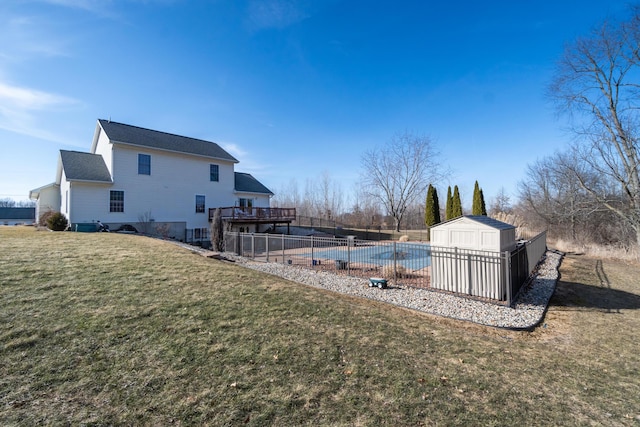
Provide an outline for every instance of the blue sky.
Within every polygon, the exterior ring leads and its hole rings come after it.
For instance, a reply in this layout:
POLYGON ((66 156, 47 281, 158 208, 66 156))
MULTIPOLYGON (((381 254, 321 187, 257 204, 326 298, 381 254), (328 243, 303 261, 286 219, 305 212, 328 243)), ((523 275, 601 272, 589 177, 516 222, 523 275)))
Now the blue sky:
POLYGON ((251 173, 276 193, 294 177, 302 191, 306 179, 319 180, 323 171, 340 184, 345 195, 353 191, 362 170, 360 159, 364 151, 387 142, 394 134, 406 130, 430 136, 439 147, 441 164, 452 167, 452 177, 441 185, 459 185, 464 203, 470 205, 474 181, 478 179, 488 202, 502 188, 514 195, 527 163, 554 152, 571 138, 545 98, 545 89, 565 44, 588 32, 606 18, 621 18, 626 14, 626 2, 574 0, 506 1, 475 1, 197 0, 5 0, 0 3, 0 198, 28 199, 28 191, 54 181, 59 149, 89 151, 97 118, 101 118, 217 142, 240 160, 235 170, 251 173))

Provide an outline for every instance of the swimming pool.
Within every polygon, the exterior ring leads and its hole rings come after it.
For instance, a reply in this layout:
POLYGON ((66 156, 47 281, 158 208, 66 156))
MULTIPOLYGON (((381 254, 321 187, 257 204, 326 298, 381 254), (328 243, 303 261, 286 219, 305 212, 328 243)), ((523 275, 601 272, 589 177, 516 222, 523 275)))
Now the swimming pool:
POLYGON ((380 266, 391 265, 395 261, 407 269, 414 270, 419 270, 431 265, 431 258, 430 245, 417 243, 396 243, 394 252, 394 243, 391 244, 353 247, 334 247, 327 249, 315 249, 303 256, 315 259, 336 260, 341 260, 353 263, 362 263, 380 266))

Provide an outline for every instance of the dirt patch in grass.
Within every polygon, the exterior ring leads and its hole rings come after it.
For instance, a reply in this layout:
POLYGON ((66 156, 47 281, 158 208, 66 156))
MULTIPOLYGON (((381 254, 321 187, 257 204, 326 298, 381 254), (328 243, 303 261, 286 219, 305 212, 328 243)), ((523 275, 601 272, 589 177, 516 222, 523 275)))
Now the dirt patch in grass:
POLYGON ((639 361, 637 353, 639 318, 638 307, 640 268, 635 264, 570 256, 562 263, 562 276, 542 326, 533 332, 509 332, 421 314, 380 303, 318 290, 205 257, 164 242, 131 235, 36 232, 32 229, 0 228, 0 425, 71 424, 226 425, 638 425, 639 361))

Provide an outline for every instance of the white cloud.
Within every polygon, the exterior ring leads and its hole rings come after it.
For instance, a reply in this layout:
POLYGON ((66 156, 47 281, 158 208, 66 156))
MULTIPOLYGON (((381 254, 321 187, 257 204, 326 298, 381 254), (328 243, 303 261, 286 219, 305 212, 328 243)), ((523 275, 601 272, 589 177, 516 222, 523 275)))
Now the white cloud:
POLYGON ((259 172, 270 168, 270 165, 263 162, 257 161, 252 158, 251 152, 245 150, 235 143, 231 142, 219 142, 218 144, 225 150, 235 157, 239 162, 238 166, 235 167, 236 171, 244 172, 254 174, 259 173, 259 172))
POLYGON ((292 0, 253 0, 249 3, 248 10, 248 22, 251 30, 256 31, 273 28, 277 29, 281 29, 301 21, 307 18, 308 14, 304 11, 299 2, 292 0))
POLYGON ((50 31, 50 24, 36 17, 24 16, 0 16, 0 58, 4 63, 19 62, 40 57, 49 57, 68 56, 67 51, 67 43, 58 35, 50 31))
POLYGON ((43 0, 43 2, 58 6, 80 9, 95 13, 104 14, 108 9, 108 8, 113 2, 109 0, 43 0))
POLYGON ((221 146, 228 152, 239 160, 246 155, 247 155, 247 152, 240 147, 240 146, 235 143, 227 142, 223 142, 218 144, 221 146))
POLYGON ((19 110, 37 110, 67 104, 72 104, 76 102, 73 99, 45 92, 32 89, 13 86, 0 82, 0 108, 6 105, 19 110))
POLYGON ((59 142, 63 139, 43 129, 37 120, 41 113, 53 113, 79 106, 80 102, 72 98, 29 88, 14 86, 0 81, 0 128, 9 131, 16 133, 59 142))

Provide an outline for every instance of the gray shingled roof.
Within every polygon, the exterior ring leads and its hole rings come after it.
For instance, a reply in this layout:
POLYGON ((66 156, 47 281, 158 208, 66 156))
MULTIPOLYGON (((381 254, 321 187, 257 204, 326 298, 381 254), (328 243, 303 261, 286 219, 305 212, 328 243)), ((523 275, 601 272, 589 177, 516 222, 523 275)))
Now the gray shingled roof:
POLYGON ((62 165, 67 180, 95 181, 100 182, 112 182, 111 176, 101 155, 72 151, 60 150, 62 165))
POLYGON ((122 143, 191 154, 199 155, 238 163, 238 160, 233 157, 216 143, 198 139, 152 130, 101 119, 100 118, 99 123, 111 141, 115 143, 122 143))
POLYGON ((35 220, 35 207, 0 207, 0 220, 35 220))
POLYGON ((516 228, 515 226, 483 215, 464 215, 464 216, 445 221, 438 224, 434 226, 434 228, 446 224, 460 220, 461 218, 465 218, 484 224, 493 228, 503 230, 516 228))
POLYGON ((516 226, 482 215, 466 215, 465 217, 467 218, 491 227, 497 229, 505 230, 506 229, 512 229, 516 226))
POLYGON ((235 172, 235 190, 241 192, 260 193, 269 194, 273 194, 270 190, 261 183, 250 174, 246 173, 235 172))

